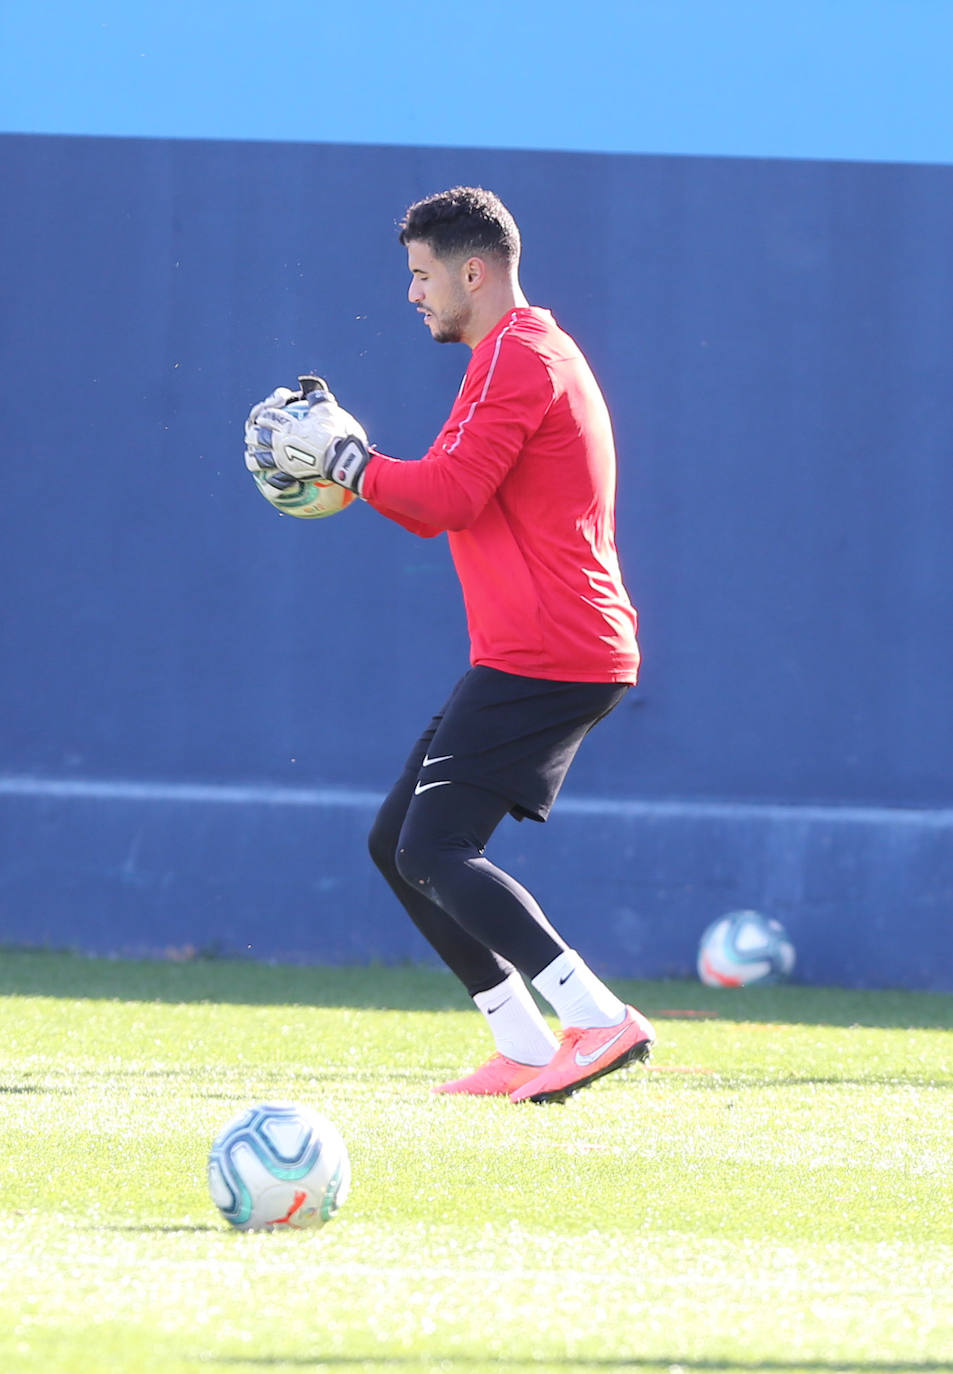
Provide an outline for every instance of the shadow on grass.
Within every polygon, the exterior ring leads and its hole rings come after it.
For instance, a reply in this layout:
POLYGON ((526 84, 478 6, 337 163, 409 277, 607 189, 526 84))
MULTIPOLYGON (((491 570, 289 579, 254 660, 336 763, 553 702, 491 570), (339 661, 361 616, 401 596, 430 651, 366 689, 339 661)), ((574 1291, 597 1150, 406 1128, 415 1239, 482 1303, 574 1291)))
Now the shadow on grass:
MULTIPOLYGON (((208 1073, 221 1081, 221 1087, 196 1086, 196 1066, 185 1067, 144 1068, 137 1064, 112 1064, 102 1068, 65 1067, 61 1070, 53 1067, 44 1070, 35 1082, 0 1084, 0 1094, 51 1094, 73 1096, 95 1090, 102 1091, 125 1080, 142 1086, 142 1096, 166 1097, 171 1088, 186 1093, 191 1099, 235 1103, 235 1085, 247 1083, 249 1074, 246 1064, 239 1064, 228 1070, 220 1065, 209 1066, 208 1073)), ((384 1083, 419 1085, 430 1082, 429 1076, 419 1069, 377 1068, 363 1070, 330 1068, 305 1061, 295 1069, 281 1064, 272 1069, 262 1066, 256 1067, 251 1076, 258 1085, 274 1083, 277 1097, 281 1088, 295 1081, 349 1086, 352 1090, 364 1083, 372 1091, 384 1083)), ((27 1070, 27 1078, 34 1076, 27 1070)))
POLYGON ((139 1224, 109 1224, 81 1225, 76 1227, 76 1231, 105 1232, 120 1234, 170 1234, 214 1233, 227 1234, 228 1230, 220 1224, 210 1223, 189 1223, 185 1224, 163 1223, 143 1223, 139 1224))
MULTIPOLYGON (((336 1008, 433 1011, 472 1010, 471 1002, 453 976, 441 968, 423 965, 329 966, 257 963, 250 960, 196 957, 164 960, 127 960, 86 957, 76 953, 0 948, 0 996, 44 996, 80 999, 181 1003, 302 1006, 336 1008)), ((953 1029, 953 995, 913 991, 822 988, 793 984, 742 989, 709 989, 693 981, 664 980, 643 982, 607 977, 615 991, 660 1021, 710 1019, 748 1023, 953 1029)))
POLYGON ((342 1356, 317 1354, 310 1356, 202 1356, 203 1365, 209 1367, 251 1368, 288 1367, 342 1369, 359 1366, 384 1370, 406 1368, 454 1370, 474 1366, 485 1368, 495 1364, 508 1369, 636 1370, 651 1374, 692 1374, 696 1371, 741 1371, 745 1374, 811 1374, 894 1374, 949 1374, 953 1366, 947 1361, 835 1360, 773 1359, 752 1361, 708 1358, 696 1359, 674 1356, 646 1358, 634 1357, 507 1357, 496 1360, 480 1354, 462 1354, 442 1355, 435 1352, 416 1356, 342 1356))
POLYGON ((133 960, 91 957, 69 952, 0 948, 0 996, 48 996, 75 999, 247 1005, 276 1005, 407 1010, 460 1010, 473 1008, 462 986, 444 969, 414 965, 328 966, 260 963, 242 959, 208 958, 133 960))

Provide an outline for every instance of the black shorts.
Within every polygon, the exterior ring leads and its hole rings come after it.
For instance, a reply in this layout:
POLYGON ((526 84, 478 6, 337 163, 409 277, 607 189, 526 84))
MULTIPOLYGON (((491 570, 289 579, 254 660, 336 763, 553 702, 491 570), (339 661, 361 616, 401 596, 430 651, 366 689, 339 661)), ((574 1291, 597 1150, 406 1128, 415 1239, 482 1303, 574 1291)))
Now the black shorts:
POLYGON ((416 765, 418 794, 438 782, 464 782, 495 793, 510 802, 511 813, 519 820, 525 817, 545 822, 575 755, 586 734, 624 698, 630 683, 578 683, 546 680, 509 674, 489 667, 476 666, 466 673, 422 736, 407 762, 410 769, 416 765))

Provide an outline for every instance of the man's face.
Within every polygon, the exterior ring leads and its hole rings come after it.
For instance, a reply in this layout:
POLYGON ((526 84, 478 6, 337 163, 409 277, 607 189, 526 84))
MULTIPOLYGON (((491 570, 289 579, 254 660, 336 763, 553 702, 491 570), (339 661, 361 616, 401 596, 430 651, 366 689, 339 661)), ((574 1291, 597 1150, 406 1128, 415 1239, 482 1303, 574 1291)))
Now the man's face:
POLYGON ((423 316, 434 340, 442 343, 461 342, 471 314, 471 300, 463 285, 463 264, 437 258, 433 253, 429 244, 421 240, 412 240, 407 246, 411 282, 407 297, 423 316))

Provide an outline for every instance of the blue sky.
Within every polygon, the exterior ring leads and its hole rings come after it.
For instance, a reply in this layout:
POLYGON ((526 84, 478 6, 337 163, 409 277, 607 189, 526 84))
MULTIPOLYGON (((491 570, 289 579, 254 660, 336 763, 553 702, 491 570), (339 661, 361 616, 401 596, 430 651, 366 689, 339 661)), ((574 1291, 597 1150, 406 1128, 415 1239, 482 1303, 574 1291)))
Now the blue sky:
POLYGON ((472 6, 426 0, 404 5, 365 0, 339 5, 317 0, 170 0, 148 7, 122 0, 13 0, 0 8, 0 131, 164 137, 344 142, 953 163, 953 0, 592 0, 483 0, 472 6))

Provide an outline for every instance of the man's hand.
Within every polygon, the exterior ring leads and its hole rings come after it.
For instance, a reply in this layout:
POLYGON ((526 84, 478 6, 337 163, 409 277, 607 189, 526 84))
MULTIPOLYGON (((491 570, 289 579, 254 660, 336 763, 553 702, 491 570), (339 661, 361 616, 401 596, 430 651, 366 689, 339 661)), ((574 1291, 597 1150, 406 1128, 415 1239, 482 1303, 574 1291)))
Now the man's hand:
POLYGON ((370 458, 365 431, 356 419, 341 408, 321 379, 301 379, 311 384, 306 394, 289 392, 282 387, 259 406, 254 407, 246 424, 245 464, 253 473, 273 469, 299 480, 323 478, 359 494, 365 469, 370 458))
POLYGON ((246 468, 253 473, 264 467, 274 467, 270 454, 262 450, 261 455, 265 461, 261 462, 256 461, 256 455, 260 447, 257 435, 257 419, 266 410, 278 407, 283 407, 290 402, 301 400, 304 394, 300 391, 296 392, 286 387, 279 387, 263 400, 252 407, 244 425, 245 455, 246 468))

